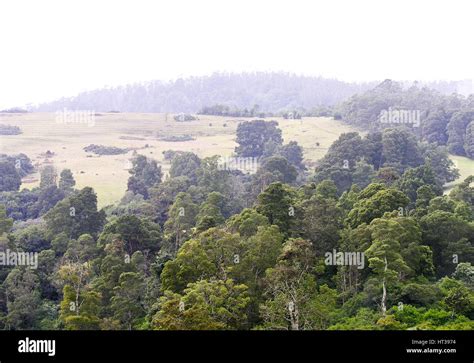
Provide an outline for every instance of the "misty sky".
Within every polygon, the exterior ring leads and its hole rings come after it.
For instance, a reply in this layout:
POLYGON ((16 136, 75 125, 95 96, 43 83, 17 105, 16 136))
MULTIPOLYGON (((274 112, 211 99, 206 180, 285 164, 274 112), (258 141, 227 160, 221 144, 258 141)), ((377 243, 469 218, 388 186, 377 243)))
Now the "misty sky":
POLYGON ((216 71, 286 71, 309 75, 318 75, 346 80, 382 80, 386 78, 401 80, 457 80, 474 78, 473 22, 474 2, 470 0, 443 1, 429 0, 343 0, 170 0, 166 1, 74 0, 0 0, 0 108, 23 105, 71 95, 88 89, 154 79, 173 79, 183 76, 209 74, 216 71))

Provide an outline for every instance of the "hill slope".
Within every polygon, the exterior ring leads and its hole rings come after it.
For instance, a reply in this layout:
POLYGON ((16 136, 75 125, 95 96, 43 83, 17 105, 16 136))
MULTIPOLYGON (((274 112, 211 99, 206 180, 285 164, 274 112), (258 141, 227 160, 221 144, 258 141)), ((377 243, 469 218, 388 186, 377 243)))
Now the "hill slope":
POLYGON ((318 77, 299 76, 286 73, 253 73, 231 74, 216 73, 210 76, 181 79, 172 82, 152 81, 111 88, 105 88, 81 93, 74 97, 60 99, 52 102, 41 104, 32 111, 53 112, 64 108, 73 109, 84 109, 105 112, 112 110, 127 112, 198 112, 202 107, 217 104, 224 104, 241 108, 252 107, 257 103, 261 110, 272 112, 287 109, 303 107, 307 109, 321 105, 326 106, 335 104, 358 92, 363 92, 373 87, 376 83, 370 83, 356 84, 318 77))

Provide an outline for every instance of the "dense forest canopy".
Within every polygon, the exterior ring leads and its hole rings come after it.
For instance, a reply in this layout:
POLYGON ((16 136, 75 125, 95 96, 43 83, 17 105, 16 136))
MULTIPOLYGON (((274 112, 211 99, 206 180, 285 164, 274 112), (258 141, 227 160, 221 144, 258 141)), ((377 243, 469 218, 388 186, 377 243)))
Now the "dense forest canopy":
POLYGON ((342 119, 348 123, 373 130, 378 130, 398 124, 404 124, 420 139, 434 144, 447 146, 448 150, 455 155, 466 156, 474 159, 474 95, 472 94, 467 97, 454 93, 450 95, 445 95, 426 87, 413 86, 409 88, 403 88, 401 84, 390 80, 386 80, 374 88, 362 94, 354 95, 348 100, 338 105, 335 111, 335 116, 342 119))
MULTIPOLYGON (((404 124, 377 129, 363 136, 356 132, 344 133, 334 142, 316 168, 305 166, 302 149, 296 140, 284 142, 278 122, 255 119, 240 123, 236 131, 235 157, 239 160, 249 158, 258 164, 255 173, 244 173, 237 168, 223 167, 219 155, 202 158, 191 152, 166 152, 172 167, 166 177, 157 161, 138 154, 132 158, 127 191, 119 203, 98 210, 96 193, 89 187, 77 189, 73 173, 68 169, 58 170, 52 164, 42 168, 40 187, 20 190, 21 178, 34 169, 27 155, 0 155, 0 325, 2 329, 161 329, 280 329, 289 330, 322 329, 474 329, 474 176, 469 177, 445 195, 442 187, 459 176, 443 143, 420 137, 404 124), (10 261, 14 253, 37 260, 35 265, 10 261)), ((347 100, 345 117, 366 112, 360 101, 367 94, 347 100)), ((372 91, 385 97, 385 92, 404 93, 394 84, 386 91, 387 83, 372 91)), ((462 99, 455 106, 463 108, 466 100, 462 99)), ((426 102, 431 107, 431 95, 426 102)))

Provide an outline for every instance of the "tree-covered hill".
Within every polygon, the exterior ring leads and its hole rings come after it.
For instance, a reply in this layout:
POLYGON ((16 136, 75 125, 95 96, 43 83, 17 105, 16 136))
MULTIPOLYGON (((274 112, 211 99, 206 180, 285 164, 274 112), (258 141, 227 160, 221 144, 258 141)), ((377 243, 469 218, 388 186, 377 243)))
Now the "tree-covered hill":
POLYGON ((474 158, 474 93, 466 97, 456 93, 445 95, 430 88, 416 85, 406 88, 400 83, 389 80, 385 80, 374 88, 362 93, 354 95, 337 106, 334 112, 335 116, 353 125, 374 130, 379 130, 389 127, 404 125, 410 130, 421 140, 438 145, 447 146, 449 152, 456 155, 474 158))
POLYGON ((35 110, 53 112, 65 108, 94 110, 100 112, 114 111, 129 112, 197 112, 204 107, 220 104, 242 108, 251 108, 255 105, 259 105, 261 110, 275 112, 282 110, 302 107, 308 109, 322 105, 326 106, 335 104, 358 92, 367 90, 377 83, 354 84, 320 77, 301 76, 285 73, 262 73, 235 74, 217 73, 209 76, 193 77, 168 82, 156 81, 146 82, 111 88, 105 88, 81 93, 75 97, 65 98, 39 105, 35 110))

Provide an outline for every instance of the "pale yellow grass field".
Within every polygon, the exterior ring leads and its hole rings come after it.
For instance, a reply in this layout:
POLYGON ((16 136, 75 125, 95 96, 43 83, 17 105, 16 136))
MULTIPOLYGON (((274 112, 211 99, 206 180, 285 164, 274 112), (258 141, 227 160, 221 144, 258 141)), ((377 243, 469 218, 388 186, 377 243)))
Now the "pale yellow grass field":
MULTIPOLYGON (((128 176, 129 160, 132 156, 133 151, 120 155, 100 156, 86 152, 82 149, 89 144, 95 144, 125 148, 134 148, 139 153, 158 161, 166 173, 169 169, 169 163, 164 161, 162 151, 170 149, 194 152, 201 157, 217 155, 231 156, 235 147, 235 132, 239 122, 251 119, 210 116, 199 116, 199 121, 175 122, 171 114, 109 113, 105 113, 95 117, 95 123, 92 127, 85 124, 65 124, 57 123, 55 113, 32 113, 28 114, 0 114, 0 123, 19 126, 23 133, 15 136, 0 136, 0 153, 12 154, 23 153, 29 156, 38 168, 49 161, 42 155, 49 150, 55 155, 48 160, 60 171, 66 168, 71 169, 77 182, 78 189, 89 185, 97 191, 100 206, 118 202, 125 192, 128 176), (167 142, 157 139, 163 136, 187 134, 197 138, 193 141, 179 142, 167 142), (136 137, 144 140, 127 140, 120 137, 136 137)), ((281 118, 267 118, 279 122, 285 142, 296 140, 304 149, 305 159, 312 163, 323 156, 332 142, 343 132, 352 131, 351 127, 329 118, 306 118, 302 120, 285 120, 281 118)), ((25 178, 22 188, 31 188, 37 186, 39 177, 37 173, 25 178)))
POLYGON ((470 158, 460 156, 450 155, 450 158, 454 161, 455 167, 459 169, 460 173, 460 177, 456 181, 446 184, 445 193, 446 194, 457 184, 465 180, 469 176, 474 174, 474 160, 468 159, 470 158))

